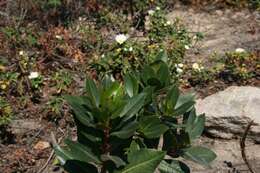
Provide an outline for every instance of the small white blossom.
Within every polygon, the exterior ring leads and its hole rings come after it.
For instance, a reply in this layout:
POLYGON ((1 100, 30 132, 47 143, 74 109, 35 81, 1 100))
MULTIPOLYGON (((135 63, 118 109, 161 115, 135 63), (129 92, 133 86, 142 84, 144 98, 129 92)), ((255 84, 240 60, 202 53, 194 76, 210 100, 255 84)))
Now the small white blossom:
POLYGON ((181 62, 179 65, 178 63, 178 67, 182 68, 184 66, 181 62))
POLYGON ((62 40, 62 36, 58 35, 56 35, 55 38, 59 40, 62 40))
POLYGON ((22 56, 25 54, 24 51, 19 51, 19 55, 22 56))
POLYGON ((241 48, 238 48, 234 51, 237 53, 242 53, 246 52, 245 49, 241 48))
POLYGON ((129 38, 129 36, 124 34, 120 34, 116 35, 115 39, 117 43, 122 44, 129 38))
POLYGON ((193 63, 192 68, 195 70, 199 70, 200 68, 198 63, 193 63))
POLYGON ((154 10, 148 10, 148 14, 152 16, 155 12, 154 10))
POLYGON ((178 68, 176 69, 177 73, 182 73, 184 71, 180 68, 178 68))
POLYGON ((128 51, 128 48, 125 48, 122 50, 127 51, 128 51))
POLYGON ((105 55, 103 54, 102 53, 101 58, 105 58, 105 55))
POLYGON ((84 17, 79 17, 79 21, 85 21, 87 19, 84 17))
POLYGON ((39 73, 37 72, 31 72, 29 76, 27 77, 30 79, 34 79, 39 77, 39 73))
POLYGON ((133 47, 130 47, 129 50, 131 53, 133 51, 133 47))
POLYGON ((190 49, 189 45, 185 45, 184 47, 187 51, 188 50, 190 49))
POLYGON ((168 21, 167 20, 166 25, 171 25, 171 23, 172 22, 168 21))
POLYGON ((156 9, 157 10, 159 11, 161 8, 157 6, 156 9))
POLYGON ((112 75, 110 78, 112 82, 115 82, 115 79, 112 75))

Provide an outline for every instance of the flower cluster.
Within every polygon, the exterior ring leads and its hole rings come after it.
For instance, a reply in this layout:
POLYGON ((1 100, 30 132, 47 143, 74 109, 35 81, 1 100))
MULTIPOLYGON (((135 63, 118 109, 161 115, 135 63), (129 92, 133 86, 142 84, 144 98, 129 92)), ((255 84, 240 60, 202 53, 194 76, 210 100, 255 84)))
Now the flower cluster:
POLYGON ((181 63, 177 64, 175 64, 177 74, 178 73, 179 74, 183 73, 183 69, 184 65, 181 63))
POLYGON ((201 64, 195 63, 193 63, 192 68, 194 71, 201 72, 204 68, 201 64))
POLYGON ((121 34, 119 34, 115 36, 115 41, 121 45, 122 44, 125 42, 126 42, 129 37, 129 35, 121 34))

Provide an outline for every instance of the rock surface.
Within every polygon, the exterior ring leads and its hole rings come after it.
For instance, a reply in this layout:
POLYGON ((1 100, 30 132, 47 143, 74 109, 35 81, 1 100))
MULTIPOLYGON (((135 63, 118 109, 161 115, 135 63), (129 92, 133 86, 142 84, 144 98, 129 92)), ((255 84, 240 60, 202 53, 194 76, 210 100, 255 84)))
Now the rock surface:
POLYGON ((253 120, 254 124, 252 127, 248 136, 257 142, 260 142, 260 88, 247 86, 243 87, 238 87, 234 86, 228 88, 225 90, 210 96, 209 96, 202 100, 198 100, 196 106, 198 113, 205 113, 207 118, 206 125, 206 132, 215 137, 221 138, 228 139, 234 138, 238 136, 242 136, 248 123, 253 120))
MULTIPOLYGON (((240 140, 232 140, 214 139, 203 137, 198 141, 197 140, 197 145, 199 145, 207 147, 211 149, 217 154, 217 159, 212 162, 211 167, 212 168, 205 168, 197 164, 195 164, 191 162, 186 162, 191 168, 191 172, 194 173, 250 173, 249 169, 245 163, 242 158, 240 146, 240 140)), ((246 141, 246 146, 245 150, 247 157, 247 159, 252 168, 255 172, 256 173, 258 173, 260 169, 260 145, 254 143, 250 141, 246 141)))
POLYGON ((11 130, 13 134, 21 134, 25 133, 29 131, 40 129, 41 127, 40 123, 35 121, 36 120, 30 119, 23 119, 19 120, 13 120, 10 124, 11 130))
POLYGON ((204 39, 196 44, 195 49, 199 49, 194 52, 189 50, 186 56, 188 61, 209 61, 209 57, 215 52, 222 54, 228 51, 233 51, 237 48, 243 48, 248 51, 259 50, 260 40, 260 13, 256 11, 252 13, 248 10, 244 9, 238 11, 230 9, 224 9, 216 10, 212 9, 198 10, 182 7, 176 7, 173 11, 168 14, 168 20, 173 21, 178 17, 188 29, 189 31, 194 32, 200 32, 204 34, 204 39))

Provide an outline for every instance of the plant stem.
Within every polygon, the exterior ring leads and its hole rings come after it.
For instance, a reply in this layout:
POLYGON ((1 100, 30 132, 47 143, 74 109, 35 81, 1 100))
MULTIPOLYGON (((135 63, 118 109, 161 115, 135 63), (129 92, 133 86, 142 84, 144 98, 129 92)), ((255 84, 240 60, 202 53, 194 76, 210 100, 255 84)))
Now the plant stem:
MULTIPOLYGON (((111 146, 110 147, 109 141, 110 133, 110 129, 109 127, 105 127, 103 131, 104 133, 104 138, 102 148, 103 154, 109 154, 111 146)), ((103 164, 101 168, 101 173, 106 173, 105 161, 104 163, 103 161, 103 164)))

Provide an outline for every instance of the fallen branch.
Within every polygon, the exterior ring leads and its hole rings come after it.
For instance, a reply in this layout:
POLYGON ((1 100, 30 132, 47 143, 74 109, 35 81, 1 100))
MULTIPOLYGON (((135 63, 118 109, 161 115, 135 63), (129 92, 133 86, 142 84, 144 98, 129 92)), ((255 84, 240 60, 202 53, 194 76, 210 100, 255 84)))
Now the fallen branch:
POLYGON ((241 153, 242 157, 250 172, 251 173, 255 173, 253 169, 252 168, 252 167, 247 158, 246 152, 245 149, 246 145, 245 144, 246 139, 251 127, 254 123, 252 120, 247 126, 247 127, 240 141, 241 153))
MULTIPOLYGON (((42 173, 46 168, 54 155, 54 151, 53 149, 50 155, 45 163, 39 170, 37 173, 42 173)), ((52 145, 57 145, 61 142, 62 138, 59 138, 58 142, 57 142, 53 133, 51 133, 52 145)))

